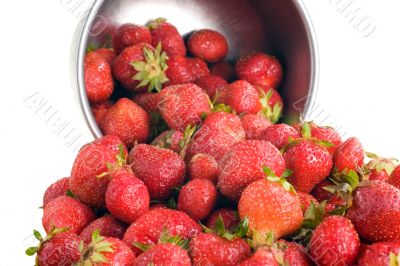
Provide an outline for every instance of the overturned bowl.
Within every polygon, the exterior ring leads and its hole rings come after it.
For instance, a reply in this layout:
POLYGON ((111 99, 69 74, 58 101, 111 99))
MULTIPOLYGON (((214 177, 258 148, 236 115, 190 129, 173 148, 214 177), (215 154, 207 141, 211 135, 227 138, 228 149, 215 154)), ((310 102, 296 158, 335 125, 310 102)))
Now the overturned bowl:
POLYGON ((316 42, 311 22, 304 6, 300 0, 203 0, 98 0, 93 4, 80 33, 80 38, 78 46, 76 75, 81 105, 87 122, 91 131, 95 137, 103 136, 95 121, 85 92, 84 75, 84 58, 88 45, 103 45, 118 26, 125 23, 146 24, 149 20, 159 17, 163 17, 178 28, 179 32, 184 36, 197 29, 208 28, 217 30, 225 35, 229 43, 229 49, 228 60, 234 60, 252 51, 262 51, 276 56, 282 64, 284 69, 284 78, 279 90, 283 97, 286 106, 285 113, 286 117, 298 117, 300 112, 305 119, 316 96, 318 76, 318 54, 316 42))

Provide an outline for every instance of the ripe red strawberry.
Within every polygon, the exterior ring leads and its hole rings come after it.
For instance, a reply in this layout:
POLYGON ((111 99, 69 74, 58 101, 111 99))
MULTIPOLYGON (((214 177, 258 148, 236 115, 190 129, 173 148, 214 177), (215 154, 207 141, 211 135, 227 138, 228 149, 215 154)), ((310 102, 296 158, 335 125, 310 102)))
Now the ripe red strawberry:
POLYGON ((93 234, 97 229, 101 236, 107 237, 111 237, 115 238, 122 239, 123 236, 127 228, 127 225, 118 220, 111 215, 106 215, 102 217, 95 220, 85 227, 79 236, 87 245, 91 242, 93 234))
POLYGON ((364 158, 364 150, 362 145, 357 138, 352 137, 348 139, 339 146, 336 150, 333 157, 334 166, 337 172, 341 173, 341 172, 345 171, 356 170, 362 166, 364 158))
POLYGON ((190 37, 188 41, 188 49, 190 53, 194 56, 199 58, 209 63, 215 63, 220 61, 224 59, 228 53, 228 43, 225 37, 220 33, 216 31, 208 29, 203 29, 193 33, 190 37))
POLYGON ((371 153, 367 153, 367 156, 371 158, 371 159, 366 166, 368 170, 368 176, 364 176, 364 178, 366 178, 371 181, 380 181, 387 182, 395 167, 397 160, 392 158, 383 158, 379 157, 376 155, 371 153))
POLYGON ((209 70, 207 64, 202 60, 198 58, 187 58, 188 63, 193 79, 196 80, 202 77, 209 75, 209 70))
POLYGON ((106 59, 106 60, 110 65, 114 59, 115 59, 116 55, 114 51, 114 50, 107 48, 100 48, 100 49, 89 51, 92 53, 94 53, 106 59))
POLYGON ((280 258, 283 254, 280 252, 277 254, 267 247, 261 247, 256 250, 256 251, 253 255, 253 256, 239 264, 238 266, 280 266, 280 265, 276 259, 278 255, 280 258))
POLYGON ((67 195, 69 184, 69 177, 65 177, 63 178, 58 180, 47 188, 44 194, 43 199, 43 208, 52 200, 61 196, 63 196, 67 195))
POLYGON ((311 136, 314 137, 319 140, 329 142, 333 144, 333 146, 327 148, 331 155, 333 155, 338 146, 342 143, 341 137, 338 132, 334 129, 330 127, 319 126, 314 123, 310 123, 311 131, 311 136))
POLYGON ((360 246, 359 238, 350 220, 341 216, 331 216, 323 219, 323 221, 317 226, 312 235, 309 245, 309 253, 311 257, 317 264, 322 266, 335 265, 353 265, 356 261, 360 246))
POLYGON ((195 134, 189 144, 187 151, 188 158, 200 153, 208 155, 215 158, 218 163, 227 152, 232 148, 235 143, 245 139, 245 133, 242 127, 240 119, 235 115, 224 112, 217 112, 209 115, 207 117, 204 121, 202 126, 195 134))
POLYGON ((255 245, 267 244, 267 236, 271 233, 275 240, 295 232, 302 224, 303 220, 303 216, 300 199, 290 184, 282 178, 276 177, 271 169, 265 168, 267 178, 263 178, 252 183, 245 188, 240 198, 238 205, 239 214, 242 219, 246 217, 249 221, 249 228, 255 245))
POLYGON ((159 102, 159 106, 160 114, 171 129, 184 131, 187 126, 201 123, 202 116, 211 112, 208 96, 206 94, 201 88, 194 84, 188 83, 189 84, 176 85, 170 86, 162 90, 159 102))
POLYGON ((319 202, 327 201, 327 204, 325 209, 327 212, 332 211, 340 207, 342 207, 346 205, 346 201, 342 198, 336 193, 329 192, 329 191, 325 189, 334 186, 334 185, 331 181, 327 180, 323 180, 323 181, 315 186, 311 193, 317 200, 319 202))
POLYGON ((364 239, 371 242, 387 241, 391 242, 400 241, 400 190, 389 184, 377 181, 372 181, 357 188, 353 194, 353 203, 351 207, 348 211, 347 215, 351 220, 360 236, 364 239))
POLYGON ((158 105, 160 94, 161 93, 141 93, 134 96, 133 101, 143 108, 145 111, 149 113, 156 112, 158 111, 158 105))
POLYGON ((106 112, 99 124, 100 128, 105 135, 112 135, 120 137, 126 146, 130 149, 136 143, 142 143, 148 140, 150 132, 150 118, 147 112, 145 111, 138 105, 132 101, 126 98, 121 98, 106 112))
POLYGON ((99 124, 101 120, 110 107, 113 105, 110 101, 108 101, 98 104, 91 105, 91 107, 92 113, 97 124, 99 124))
POLYGON ((159 42, 161 42, 163 49, 169 56, 177 55, 186 56, 186 48, 183 39, 176 28, 176 27, 167 22, 165 18, 158 18, 150 22, 147 26, 151 30, 152 38, 152 42, 155 47, 159 42))
POLYGON ((124 242, 137 254, 139 254, 143 251, 132 244, 137 243, 148 244, 153 245, 157 243, 164 229, 167 230, 170 235, 178 235, 186 239, 192 238, 201 232, 201 227, 184 212, 159 207, 150 210, 140 217, 130 225, 123 238, 124 242))
POLYGON ((145 144, 141 144, 134 147, 130 153, 128 160, 136 177, 143 181, 146 186, 147 186, 151 199, 164 200, 169 198, 174 188, 182 185, 184 180, 185 164, 179 155, 172 151, 172 150, 160 148, 145 144))
POLYGON ((228 82, 231 82, 235 77, 235 71, 234 67, 230 64, 226 62, 220 62, 215 64, 210 67, 210 73, 213 75, 218 76, 222 78, 228 82))
POLYGON ((114 33, 112 37, 112 42, 113 48, 118 55, 127 47, 141 43, 145 43, 150 44, 152 43, 152 37, 149 29, 143 26, 133 24, 127 23, 118 27, 118 29, 114 33))
POLYGON ((229 84, 222 78, 218 76, 212 75, 207 75, 202 77, 201 77, 195 81, 195 84, 202 88, 208 95, 210 99, 214 99, 217 94, 225 87, 229 84))
POLYGON ((217 100, 218 103, 223 103, 233 108, 238 114, 245 113, 250 114, 254 114, 258 113, 261 109, 261 104, 259 100, 259 94, 256 88, 246 81, 242 80, 237 80, 221 90, 220 94, 217 100))
POLYGON ((217 199, 217 190, 214 184, 210 180, 204 179, 195 179, 190 181, 185 185, 184 185, 180 191, 178 201, 178 209, 186 213, 193 219, 197 221, 201 221, 208 217, 211 213, 215 206, 217 199))
POLYGON ((211 181, 212 183, 216 184, 218 176, 220 175, 220 169, 218 164, 214 157, 204 154, 195 154, 197 155, 193 156, 189 163, 187 167, 187 172, 190 180, 199 179, 207 179, 211 181))
POLYGON ((68 196, 61 196, 49 202, 44 209, 44 213, 42 219, 42 223, 43 227, 48 234, 55 228, 69 228, 69 232, 78 234, 82 231, 85 226, 95 219, 95 215, 93 211, 88 207, 82 203, 75 199, 68 196))
POLYGON ((288 145, 290 139, 296 139, 300 137, 299 133, 297 131, 294 127, 284 124, 277 124, 269 126, 266 130, 265 130, 260 138, 263 140, 269 141, 275 146, 279 149, 281 149, 288 145))
POLYGON ((239 59, 236 65, 236 74, 239 79, 247 80, 249 82, 256 85, 262 85, 268 88, 278 88, 281 82, 282 78, 282 66, 276 58, 272 56, 260 53, 253 53, 239 59))
POLYGON ((69 182, 69 188, 78 199, 84 203, 94 207, 105 207, 105 194, 109 181, 109 175, 105 175, 109 170, 106 164, 122 164, 124 160, 122 157, 125 157, 127 153, 126 149, 122 141, 117 136, 105 136, 94 141, 82 147, 77 156, 73 165, 69 182))
POLYGON ((380 243, 375 243, 371 245, 367 245, 364 251, 361 255, 358 260, 358 265, 363 266, 379 266, 396 265, 396 261, 398 263, 399 259, 400 249, 400 243, 392 242, 378 242, 380 243))
POLYGON ((218 186, 223 195, 232 200, 239 200, 241 193, 248 185, 254 181, 265 177, 262 167, 267 166, 278 175, 281 175, 285 169, 285 163, 283 158, 279 151, 273 145, 266 141, 252 140, 247 140, 236 143, 233 147, 224 157, 220 162, 221 168, 221 174, 218 181, 218 186))
POLYGON ((394 186, 400 189, 400 166, 397 166, 393 171, 390 176, 388 183, 389 183, 394 186))
POLYGON ((171 56, 167 62, 168 67, 166 71, 166 74, 169 80, 168 82, 164 84, 165 86, 181 84, 189 83, 194 81, 195 79, 193 75, 189 61, 185 56, 177 55, 173 56, 171 56))
POLYGON ((161 51, 161 45, 157 45, 155 50, 151 45, 144 43, 140 43, 135 45, 125 48, 112 63, 112 68, 113 76, 121 83, 123 87, 131 91, 136 91, 143 92, 147 90, 148 92, 155 90, 160 91, 162 87, 162 84, 168 81, 165 74, 165 71, 167 67, 166 63, 167 57, 165 53, 161 51))
POLYGON ((216 228, 217 219, 221 219, 224 226, 226 229, 231 230, 238 226, 240 222, 239 216, 236 210, 223 208, 218 210, 214 211, 208 219, 206 225, 209 228, 215 230, 216 228))
POLYGON ((259 86, 256 86, 260 93, 260 100, 262 107, 261 114, 273 123, 274 123, 278 122, 282 115, 283 110, 284 108, 284 104, 282 99, 278 92, 274 89, 270 88, 271 89, 266 89, 262 86, 257 85, 259 86))
POLYGON ((243 116, 242 115, 241 122, 242 120, 242 125, 246 133, 246 139, 250 140, 251 139, 260 140, 265 133, 264 133, 268 127, 272 125, 270 121, 263 117, 263 116, 255 114, 247 114, 243 116))
POLYGON ((156 146, 160 148, 164 148, 169 149, 177 153, 180 153, 181 149, 180 144, 183 139, 184 139, 184 135, 181 131, 173 130, 169 130, 165 131, 155 138, 151 144, 151 145, 156 146))
POLYGON ((304 214, 305 212, 309 207, 312 201, 315 205, 318 205, 318 201, 311 195, 307 193, 301 192, 297 192, 297 193, 300 199, 301 204, 303 213, 304 214))
POLYGON ((108 100, 114 90, 114 86, 113 79, 110 66, 105 58, 93 52, 89 52, 85 57, 84 68, 84 73, 85 85, 86 93, 90 103, 100 103, 108 100))
POLYGON ((293 242, 289 242, 284 240, 279 240, 277 245, 282 245, 284 250, 283 260, 285 264, 285 265, 294 266, 309 266, 313 265, 304 247, 299 244, 293 242))
POLYGON ((146 212, 149 208, 150 202, 150 198, 148 190, 144 183, 128 170, 122 169, 112 173, 112 179, 107 187, 106 196, 106 205, 111 214, 123 221, 129 224, 136 220, 140 216, 146 212))
POLYGON ((190 266, 191 262, 188 254, 186 250, 182 248, 177 245, 170 243, 161 243, 152 247, 148 250, 138 256, 133 265, 136 266, 146 266, 150 265, 161 266, 172 266, 170 265, 179 266, 190 266))

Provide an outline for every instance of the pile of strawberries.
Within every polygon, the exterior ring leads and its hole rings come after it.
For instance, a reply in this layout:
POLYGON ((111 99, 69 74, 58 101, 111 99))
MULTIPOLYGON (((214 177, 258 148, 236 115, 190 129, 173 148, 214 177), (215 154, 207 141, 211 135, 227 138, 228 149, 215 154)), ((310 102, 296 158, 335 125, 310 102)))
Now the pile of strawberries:
POLYGON ((278 123, 284 106, 277 90, 282 79, 282 67, 276 58, 262 53, 253 53, 238 59, 235 68, 223 61, 228 53, 228 42, 222 34, 208 29, 193 32, 186 43, 174 26, 162 19, 155 19, 147 27, 130 24, 121 25, 112 36, 112 48, 89 49, 85 59, 85 79, 87 94, 96 120, 104 136, 82 147, 75 160, 69 177, 60 179, 49 187, 44 194, 42 224, 47 234, 44 238, 37 230, 33 234, 39 241, 38 246, 27 248, 27 255, 36 255, 36 265, 119 265, 168 266, 172 265, 257 266, 356 265, 361 266, 400 265, 400 167, 395 159, 385 158, 366 152, 357 138, 342 139, 334 129, 307 122, 291 125, 278 123), (187 49, 192 57, 186 57, 187 49))

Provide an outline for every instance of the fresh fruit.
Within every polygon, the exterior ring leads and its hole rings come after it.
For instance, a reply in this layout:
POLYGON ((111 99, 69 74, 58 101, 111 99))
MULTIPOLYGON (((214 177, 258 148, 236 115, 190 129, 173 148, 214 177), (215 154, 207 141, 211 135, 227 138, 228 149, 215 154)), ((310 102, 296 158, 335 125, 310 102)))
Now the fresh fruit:
POLYGON ((90 103, 100 103, 108 100, 114 90, 114 86, 113 79, 110 66, 105 58, 93 52, 89 52, 85 57, 84 66, 84 75, 86 94, 90 103))
POLYGON ((208 95, 210 99, 214 99, 220 92, 220 91, 228 85, 227 81, 226 81, 222 78, 218 76, 212 75, 208 75, 201 77, 195 81, 195 84, 202 88, 208 95))
POLYGON ((195 125, 201 123, 203 115, 211 112, 208 96, 206 94, 201 88, 194 84, 188 83, 189 84, 173 85, 162 90, 159 102, 159 108, 161 115, 170 128, 177 130, 184 131, 188 125, 195 125))
POLYGON ((259 89, 260 96, 260 100, 262 108, 260 112, 260 114, 269 120, 273 123, 277 123, 279 120, 281 118, 284 106, 282 98, 276 90, 271 88, 267 90, 262 86, 257 86, 255 87, 259 89))
POLYGON ((345 207, 346 205, 346 201, 345 199, 341 197, 339 193, 333 193, 327 190, 331 187, 335 185, 330 181, 326 179, 327 180, 324 180, 320 183, 315 186, 311 193, 312 197, 313 195, 317 201, 320 202, 326 201, 327 202, 326 207, 326 211, 329 212, 339 208, 345 207))
POLYGON ((220 62, 215 64, 210 67, 210 73, 213 75, 218 76, 222 78, 228 82, 231 82, 235 77, 235 70, 233 66, 227 62, 220 62))
POLYGON ((208 155, 199 153, 192 157, 188 165, 187 166, 187 173, 189 177, 190 180, 199 179, 207 179, 214 183, 215 184, 217 183, 217 179, 220 174, 220 169, 218 164, 216 160, 212 157, 208 155))
POLYGON ((190 61, 185 56, 179 55, 174 55, 176 56, 171 56, 167 62, 168 67, 166 71, 166 74, 169 80, 165 85, 165 86, 181 84, 189 83, 194 82, 195 78, 192 72, 191 67, 190 61))
POLYGON ((397 163, 397 160, 393 158, 382 158, 374 154, 370 153, 367 152, 366 155, 371 159, 365 167, 367 169, 367 173, 364 175, 364 179, 367 179, 371 181, 381 181, 386 182, 389 180, 390 176, 394 170, 397 163))
POLYGON ((357 138, 352 137, 348 139, 339 146, 336 150, 334 154, 333 159, 334 166, 336 171, 340 173, 344 171, 347 172, 351 170, 357 170, 362 167, 363 162, 364 158, 364 150, 362 145, 357 138))
POLYGON ((114 51, 114 50, 107 48, 102 48, 95 50, 91 51, 91 52, 96 54, 106 59, 106 60, 110 65, 114 59, 115 59, 116 55, 114 51))
POLYGON ((358 265, 363 266, 378 266, 397 265, 399 261, 400 247, 400 243, 392 242, 379 242, 371 245, 367 245, 364 251, 361 255, 358 260, 358 265))
POLYGON ((239 266, 280 266, 280 265, 276 259, 278 255, 281 259, 282 257, 282 253, 280 252, 277 254, 271 251, 271 249, 267 247, 262 247, 257 249, 253 256, 239 264, 239 266))
POLYGON ((193 79, 196 80, 202 77, 209 75, 209 70, 207 64, 202 60, 198 58, 187 58, 189 67, 192 75, 193 79))
POLYGON ((110 101, 107 101, 99 104, 95 104, 91 105, 91 107, 92 113, 97 124, 99 124, 101 120, 109 108, 113 105, 110 101))
POLYGON ((389 183, 394 186, 400 189, 400 165, 396 167, 391 174, 388 182, 389 183))
POLYGON ((299 197, 300 200, 303 213, 303 215, 310 206, 311 202, 312 202, 316 205, 318 205, 318 201, 311 195, 310 194, 298 191, 297 193, 299 197))
POLYGON ((105 215, 97 219, 92 222, 83 229, 79 236, 87 245, 92 241, 92 235, 97 229, 101 236, 122 239, 123 236, 127 228, 127 225, 118 220, 111 215, 105 215))
POLYGON ((135 143, 141 143, 146 142, 149 137, 150 131, 150 118, 147 112, 145 111, 138 105, 132 101, 126 98, 120 98, 105 114, 99 124, 100 128, 105 135, 112 135, 120 137, 124 144, 129 148, 133 147, 135 143))
POLYGON ((270 143, 266 141, 252 140, 247 140, 236 143, 220 162, 221 168, 221 174, 218 180, 218 187, 225 196, 232 200, 239 200, 241 193, 248 185, 254 181, 265 177, 262 167, 265 166, 269 167, 276 175, 281 175, 285 169, 285 163, 283 158, 279 151, 270 143))
POLYGON ((151 265, 158 266, 169 266, 173 265, 180 266, 190 266, 191 262, 186 250, 172 243, 161 243, 152 247, 144 252, 138 256, 133 265, 136 266, 147 266, 151 265))
POLYGON ((180 145, 184 139, 184 135, 185 134, 180 131, 176 130, 169 130, 165 131, 155 138, 151 144, 151 145, 156 146, 160 148, 164 148, 172 150, 177 153, 180 153, 181 149, 180 145))
POLYGON ((193 33, 190 37, 188 41, 188 49, 190 53, 194 56, 199 58, 209 63, 215 63, 223 60, 228 53, 228 43, 224 36, 220 33, 216 31, 208 29, 203 29, 193 33))
POLYGON ((95 215, 93 211, 88 207, 82 203, 75 199, 68 196, 61 196, 55 199, 54 199, 48 203, 44 209, 42 220, 42 224, 44 229, 48 233, 52 232, 56 228, 69 228, 68 232, 78 234, 84 229, 84 227, 95 219, 95 215))
POLYGON ((276 243, 283 246, 283 250, 284 254, 283 256, 283 260, 286 265, 293 266, 309 266, 313 265, 307 253, 305 248, 301 245, 294 242, 289 242, 284 240, 280 240, 276 243))
POLYGON ((350 220, 344 217, 338 216, 331 216, 323 219, 323 221, 317 226, 312 235, 309 245, 309 253, 311 257, 317 264, 322 266, 339 265, 353 265, 356 261, 360 246, 359 238, 350 220))
POLYGON ((319 140, 324 141, 331 142, 329 143, 333 144, 332 146, 327 148, 329 152, 333 155, 337 148, 342 142, 341 137, 337 131, 333 128, 329 127, 319 126, 314 123, 310 122, 311 132, 311 136, 319 140))
POLYGON ((154 112, 158 112, 158 105, 160 94, 161 93, 140 93, 142 94, 137 94, 133 99, 133 101, 143 108, 146 112, 150 113, 154 112))
POLYGON ((241 122, 242 120, 242 125, 246 133, 246 139, 250 140, 251 139, 260 140, 265 133, 266 129, 270 126, 272 125, 271 122, 262 116, 255 114, 247 114, 243 116, 242 115, 241 122))
POLYGON ((206 226, 211 229, 214 230, 216 229, 217 219, 221 219, 221 220, 223 224, 226 229, 231 230, 238 226, 240 221, 238 213, 235 210, 231 209, 222 208, 213 212, 210 216, 207 221, 206 226))
POLYGON ((150 44, 152 43, 152 37, 149 29, 143 26, 128 23, 122 25, 117 28, 112 37, 112 43, 114 51, 119 54, 127 47, 141 43, 145 43, 150 44))
POLYGON ((185 185, 184 185, 180 191, 178 201, 178 209, 186 213, 193 219, 197 221, 201 221, 208 217, 211 213, 215 206, 217 199, 217 190, 214 184, 210 180, 204 179, 195 179, 190 181, 185 185))
POLYGON ((262 136, 259 138, 270 142, 279 149, 281 149, 288 145, 291 139, 293 140, 299 138, 300 138, 300 136, 296 129, 294 127, 284 124, 276 124, 268 127, 268 128, 264 130, 262 136))
POLYGON ((69 186, 69 177, 65 177, 63 178, 58 180, 47 188, 43 196, 43 208, 52 200, 61 196, 63 196, 67 195, 68 190, 69 186))
POLYGON ((129 155, 128 161, 132 168, 132 170, 136 177, 143 181, 146 186, 147 186, 151 199, 164 200, 169 198, 174 188, 178 187, 184 183, 185 163, 178 154, 168 149, 160 148, 145 144, 139 144, 132 149, 129 155))

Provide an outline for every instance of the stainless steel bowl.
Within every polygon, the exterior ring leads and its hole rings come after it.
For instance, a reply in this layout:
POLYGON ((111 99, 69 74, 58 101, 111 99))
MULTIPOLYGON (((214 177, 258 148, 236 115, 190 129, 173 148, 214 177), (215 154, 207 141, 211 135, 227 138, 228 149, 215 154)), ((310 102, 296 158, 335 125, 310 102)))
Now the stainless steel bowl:
POLYGON ((163 17, 176 26, 181 34, 186 35, 195 29, 208 28, 215 29, 223 33, 228 39, 230 51, 228 57, 233 60, 251 51, 263 51, 277 56, 284 66, 284 80, 280 89, 286 104, 286 115, 292 115, 302 112, 305 119, 315 99, 318 77, 318 58, 317 45, 311 22, 303 3, 299 0, 172 0, 97 0, 91 9, 81 30, 77 58, 77 65, 76 72, 81 105, 87 122, 94 136, 98 138, 102 135, 94 119, 86 96, 84 84, 84 57, 88 44, 104 44, 118 25, 129 22, 139 24, 144 24, 150 20, 159 17, 163 17))

